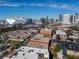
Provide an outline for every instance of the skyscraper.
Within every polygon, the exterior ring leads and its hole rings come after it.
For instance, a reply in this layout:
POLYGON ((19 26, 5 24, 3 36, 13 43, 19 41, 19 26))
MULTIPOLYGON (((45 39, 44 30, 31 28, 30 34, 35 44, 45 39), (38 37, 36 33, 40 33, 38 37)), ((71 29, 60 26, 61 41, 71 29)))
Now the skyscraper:
POLYGON ((63 19, 63 24, 69 24, 74 23, 74 15, 70 14, 64 14, 63 19))
POLYGON ((47 27, 49 23, 49 20, 47 15, 46 18, 40 18, 41 22, 42 22, 42 26, 45 27, 47 27))
POLYGON ((77 20, 78 18, 78 13, 75 13, 75 16, 77 20))
POLYGON ((63 20, 63 16, 60 14, 59 16, 59 20, 63 21, 61 20, 63 20))
POLYGON ((78 20, 78 13, 75 13, 74 17, 74 21, 77 22, 78 20))

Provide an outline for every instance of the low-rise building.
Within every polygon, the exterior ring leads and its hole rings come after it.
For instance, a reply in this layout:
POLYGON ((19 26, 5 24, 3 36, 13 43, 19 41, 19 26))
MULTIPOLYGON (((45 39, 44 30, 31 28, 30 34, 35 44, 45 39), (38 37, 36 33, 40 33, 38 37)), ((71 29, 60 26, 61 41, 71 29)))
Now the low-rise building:
POLYGON ((49 55, 48 50, 46 49, 42 49, 38 48, 28 47, 23 46, 21 47, 18 49, 17 48, 17 52, 15 56, 14 54, 11 59, 39 59, 43 58, 44 59, 48 59, 49 55))
POLYGON ((51 38, 52 34, 52 29, 45 28, 40 30, 40 34, 44 34, 43 35, 48 37, 51 38))
POLYGON ((39 48, 48 48, 48 43, 50 39, 50 38, 47 37, 42 34, 38 34, 35 36, 31 39, 30 38, 30 43, 29 41, 28 46, 39 48))

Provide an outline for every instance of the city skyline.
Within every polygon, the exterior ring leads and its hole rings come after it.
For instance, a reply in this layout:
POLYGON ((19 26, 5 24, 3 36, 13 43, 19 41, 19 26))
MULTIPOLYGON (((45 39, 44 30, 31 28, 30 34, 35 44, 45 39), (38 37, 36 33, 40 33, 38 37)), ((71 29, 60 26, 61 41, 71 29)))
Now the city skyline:
POLYGON ((10 0, 0 0, 0 19, 4 19, 10 17, 18 16, 22 16, 35 19, 39 19, 40 17, 44 17, 48 16, 50 18, 56 18, 60 15, 59 14, 71 13, 69 14, 79 13, 79 6, 78 8, 79 4, 79 1, 77 0, 67 1, 69 0, 61 0, 63 1, 57 0, 12 0, 14 1, 10 0))

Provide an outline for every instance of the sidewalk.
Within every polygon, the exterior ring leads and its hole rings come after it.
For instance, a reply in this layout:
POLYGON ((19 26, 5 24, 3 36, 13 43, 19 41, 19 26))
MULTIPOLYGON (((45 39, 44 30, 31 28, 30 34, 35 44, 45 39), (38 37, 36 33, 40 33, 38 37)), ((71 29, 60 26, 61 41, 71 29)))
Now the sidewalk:
POLYGON ((72 55, 79 56, 79 52, 71 51, 72 50, 67 50, 67 53, 68 55, 72 55))

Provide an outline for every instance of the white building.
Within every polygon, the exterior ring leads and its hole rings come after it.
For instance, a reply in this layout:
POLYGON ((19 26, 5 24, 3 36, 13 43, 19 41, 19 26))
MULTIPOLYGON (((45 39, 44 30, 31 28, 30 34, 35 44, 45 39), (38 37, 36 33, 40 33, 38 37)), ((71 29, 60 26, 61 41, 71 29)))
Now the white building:
POLYGON ((41 20, 33 20, 33 24, 34 23, 38 25, 41 25, 42 24, 41 20))
POLYGON ((75 22, 75 17, 74 19, 75 16, 71 14, 64 14, 62 22, 64 24, 70 24, 75 22))
POLYGON ((49 54, 47 49, 43 49, 30 47, 25 47, 23 46, 17 50, 17 55, 15 57, 15 55, 10 59, 38 59, 39 55, 40 54, 44 54, 44 57, 48 59, 49 58, 49 54))
POLYGON ((76 21, 76 23, 79 23, 79 17, 76 21))
POLYGON ((22 17, 15 17, 11 18, 7 18, 6 20, 10 25, 19 24, 19 23, 24 24, 27 22, 26 18, 22 17))

